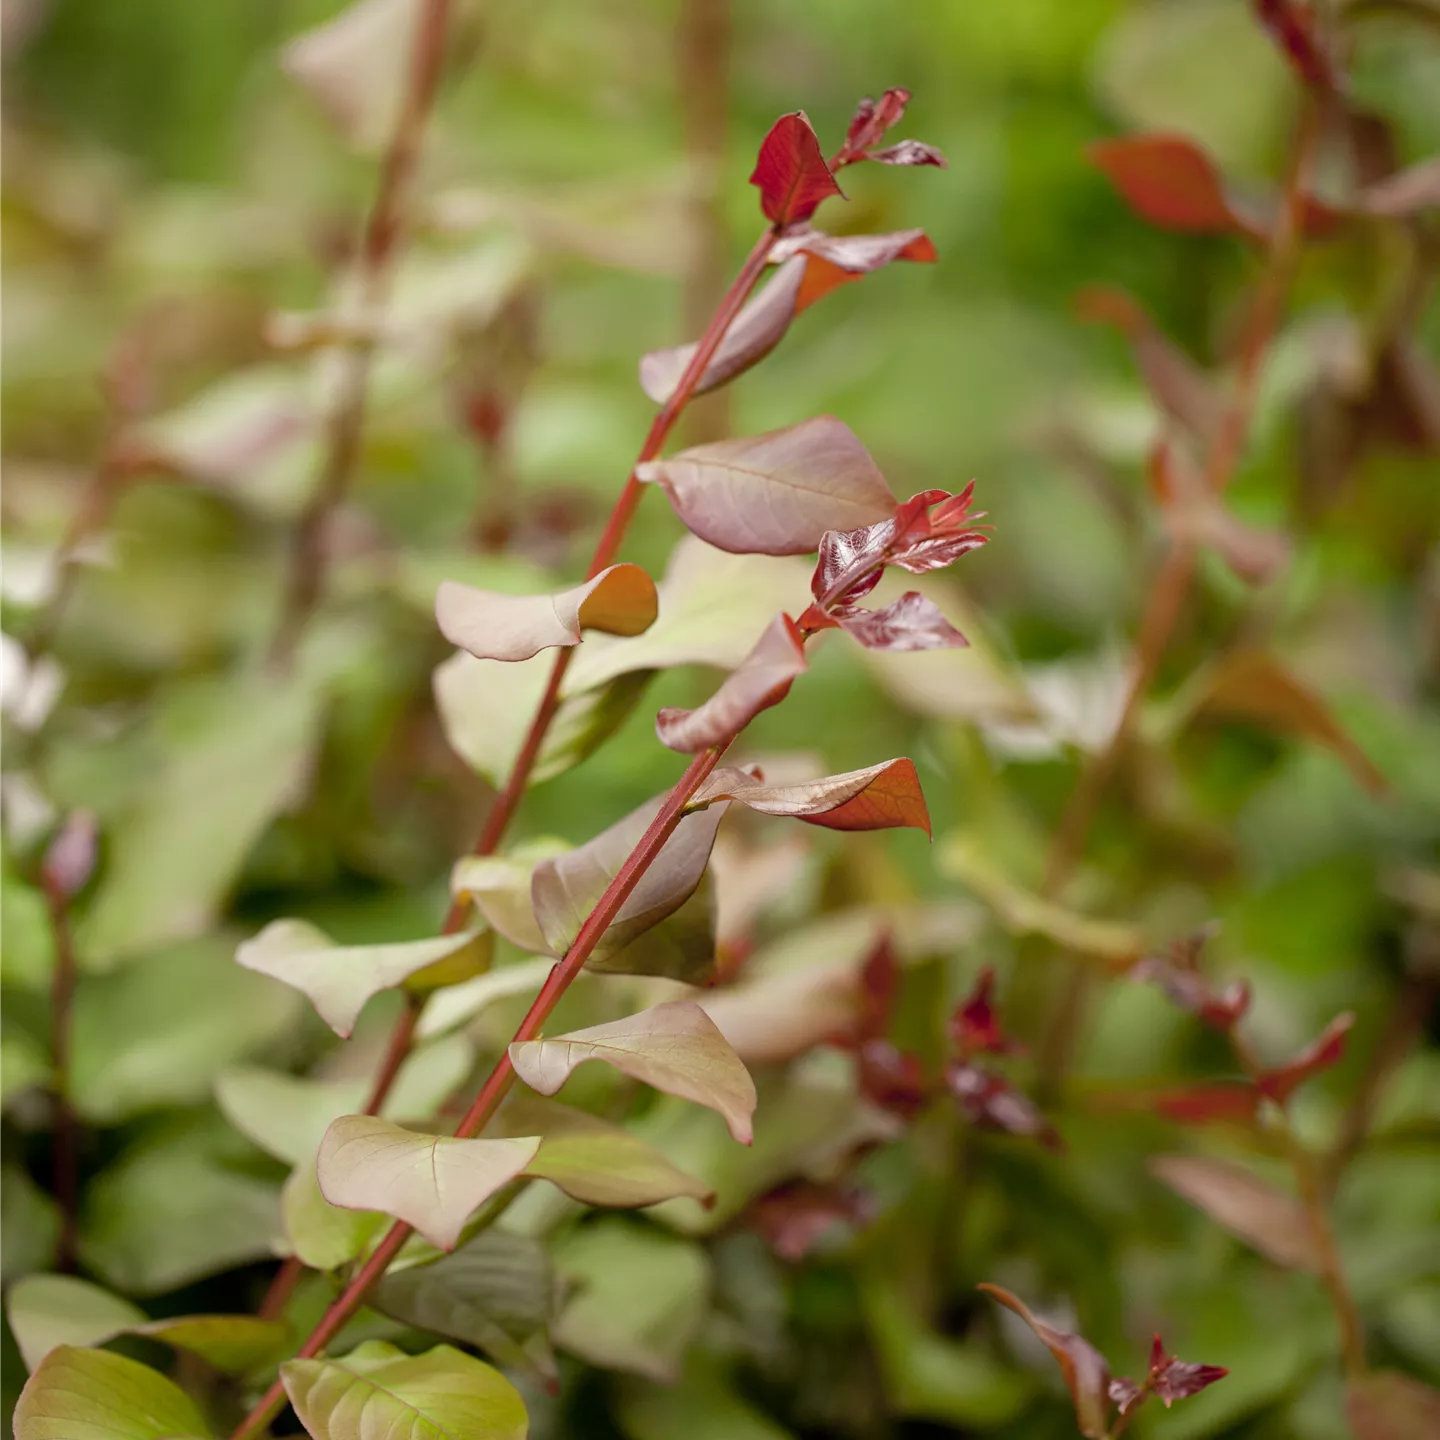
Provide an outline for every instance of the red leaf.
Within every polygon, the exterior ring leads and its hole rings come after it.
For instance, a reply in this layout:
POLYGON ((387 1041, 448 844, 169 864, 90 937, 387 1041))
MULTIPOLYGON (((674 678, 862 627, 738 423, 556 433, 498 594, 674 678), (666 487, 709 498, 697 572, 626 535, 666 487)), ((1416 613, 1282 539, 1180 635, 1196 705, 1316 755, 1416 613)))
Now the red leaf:
POLYGON ((1228 1030, 1247 1012, 1251 996, 1248 984, 1243 981, 1234 982, 1218 993, 1197 969, 1203 946, 1214 932, 1211 926, 1170 945, 1164 955, 1147 957, 1129 971, 1130 978, 1139 981, 1152 980, 1165 990, 1172 1002, 1220 1030, 1228 1030))
POLYGON ((1334 89, 1335 79, 1330 61, 1321 48, 1317 34, 1313 7, 1288 0, 1255 0, 1255 8, 1262 25, 1268 30, 1299 76, 1308 85, 1326 91, 1334 89))
POLYGON ((838 286, 899 260, 932 264, 937 258, 935 247, 923 230, 917 229, 878 235, 835 236, 806 227, 781 236, 772 246, 769 257, 772 263, 780 264, 798 254, 806 255, 808 262, 796 305, 797 314, 838 286))
POLYGON ((1049 1148, 1063 1149, 1063 1141, 1032 1101, 1013 1087, 1002 1077, 965 1062, 953 1062, 945 1069, 945 1081, 967 1119, 980 1128, 995 1129, 1036 1139, 1049 1148))
POLYGON ((888 148, 868 151, 864 158, 879 163, 898 166, 934 166, 940 168, 948 168, 948 163, 942 153, 934 147, 915 140, 904 140, 888 148))
POLYGON ((801 634, 791 617, 781 614, 767 628, 740 666, 729 676, 709 700, 693 711, 671 707, 661 710, 655 723, 659 738, 668 748, 692 754, 730 739, 757 714, 784 699, 795 677, 807 668, 801 634))
POLYGON ((1308 1078, 1336 1064, 1343 1055, 1347 1036, 1355 1020, 1354 1012, 1343 1012, 1332 1020, 1315 1040, 1284 1065, 1264 1072, 1256 1079, 1260 1089, 1273 1102, 1283 1103, 1296 1088, 1308 1078))
POLYGON ((1013 1293, 994 1285, 982 1282, 977 1288, 986 1293, 1021 1317, 1051 1352, 1059 1365, 1073 1403, 1080 1433, 1089 1440, 1099 1440, 1107 1434, 1109 1423, 1109 1377, 1108 1364, 1102 1355, 1082 1337, 1052 1326, 1037 1317, 1013 1293))
POLYGON ((969 644, 963 634, 954 628, 931 600, 912 590, 878 611, 855 608, 836 611, 835 621, 866 648, 895 652, 907 652, 964 647, 969 644))
POLYGON ((883 1037, 892 1015, 899 986, 899 968, 891 934, 887 931, 880 935, 866 959, 861 971, 860 984, 862 1011, 856 1030, 857 1039, 865 1041, 883 1037))
POLYGON ((53 902, 68 903, 85 887, 95 867, 98 850, 98 823, 93 813, 81 810, 69 815, 45 852, 41 870, 42 886, 53 902))
POLYGON ((784 1184, 757 1199, 750 1210, 751 1223, 781 1259, 796 1263, 810 1253, 825 1234, 838 1226, 859 1229, 872 1222, 877 1209, 873 1196, 863 1191, 801 1179, 784 1184))
POLYGON ((907 1119, 913 1117, 929 1099, 930 1089, 921 1062, 914 1054, 900 1050, 885 1038, 873 1038, 862 1042, 857 1051, 857 1078, 861 1095, 879 1107, 907 1119))
POLYGON ((1186 1363, 1165 1355, 1162 1339, 1157 1333, 1153 1342, 1146 1388, 1163 1401, 1168 1409, 1175 1399, 1188 1398, 1228 1375, 1228 1370, 1223 1367, 1186 1363))
POLYGON ((1088 148, 1089 159, 1103 171, 1134 210, 1149 222, 1168 229, 1200 234, 1242 234, 1257 238, 1264 237, 1264 226, 1235 206, 1215 165, 1197 145, 1180 135, 1149 134, 1096 142, 1088 148))
POLYGON ((765 217, 778 225, 787 225, 808 219, 825 199, 843 194, 825 160, 814 132, 804 112, 794 112, 778 119, 763 141, 750 182, 760 188, 762 209, 765 217))
POLYGON ((884 478, 863 445, 845 424, 832 416, 822 416, 756 436, 734 438, 689 449, 667 459, 638 465, 634 474, 642 482, 659 484, 684 525, 706 542, 733 553, 800 554, 816 548, 835 525, 866 525, 894 512, 895 501, 884 478))
POLYGON ((987 966, 980 971, 971 994, 956 1007, 950 1019, 950 1034, 959 1054, 964 1059, 977 1052, 1006 1053, 1018 1048, 1005 1036, 992 1002, 994 979, 993 967, 987 966))
POLYGON ((793 817, 831 829, 852 831, 910 827, 930 832, 929 814, 913 763, 907 758, 898 758, 860 770, 803 782, 770 785, 743 771, 728 766, 715 772, 698 790, 691 804, 697 808, 721 799, 736 801, 765 814, 793 817))

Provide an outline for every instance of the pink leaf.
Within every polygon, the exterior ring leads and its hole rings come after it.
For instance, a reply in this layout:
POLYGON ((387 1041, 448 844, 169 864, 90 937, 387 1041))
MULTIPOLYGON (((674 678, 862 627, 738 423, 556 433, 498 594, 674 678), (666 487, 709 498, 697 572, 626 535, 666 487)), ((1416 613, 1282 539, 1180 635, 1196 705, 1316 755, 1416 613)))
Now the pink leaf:
POLYGON ((659 610, 655 584, 640 566, 618 563, 576 587, 552 596, 517 596, 485 591, 451 581, 441 582, 436 599, 436 621, 448 641, 478 658, 513 662, 527 660, 544 648, 572 646, 580 642, 582 627, 623 636, 639 635, 653 623, 659 610))
POLYGON ((1275 1103, 1283 1103, 1301 1083, 1337 1063, 1343 1055, 1348 1033, 1356 1019, 1352 1012, 1344 1012, 1334 1018, 1311 1043, 1284 1065, 1262 1072, 1257 1081, 1261 1091, 1275 1103))
POLYGON ((1243 981, 1234 982, 1218 993, 1198 968, 1200 952, 1211 931, 1204 930, 1171 945, 1164 955, 1147 957, 1130 970, 1130 978, 1139 981, 1153 981, 1163 989, 1174 1004, 1192 1013, 1219 1030, 1228 1030, 1247 1012, 1251 998, 1249 986, 1243 981))
POLYGON ((1168 1409, 1175 1399, 1188 1398, 1228 1375, 1228 1369, 1221 1367, 1182 1362, 1175 1358, 1166 1356, 1161 1337, 1157 1333, 1153 1342, 1146 1388, 1163 1401, 1168 1409))
POLYGON ((762 210, 766 218, 778 225, 787 225, 808 219, 825 199, 843 194, 825 160, 814 132, 804 112, 794 112, 778 119, 762 143, 750 182, 760 189, 762 210))
POLYGON ((930 1089, 920 1060, 910 1052, 902 1051, 886 1039, 877 1037, 863 1041, 856 1052, 857 1076, 861 1095, 875 1105, 905 1119, 911 1119, 930 1098, 930 1089))
POLYGON ((1063 1149, 1063 1141, 1033 1102, 1001 1076, 964 1061, 957 1061, 947 1066, 945 1072, 946 1085, 959 1104, 962 1112, 970 1122, 980 1128, 993 1129, 1033 1138, 1052 1149, 1063 1149))
POLYGON ((691 804, 697 808, 719 800, 734 800, 764 814, 794 817, 835 830, 868 830, 911 827, 930 833, 929 815, 913 762, 901 757, 860 770, 793 784, 768 785, 740 770, 728 767, 716 771, 701 787, 691 804))
POLYGON ((1367 214, 1391 218, 1405 218, 1423 211, 1440 208, 1440 156, 1416 164, 1376 182, 1364 190, 1360 198, 1360 208, 1367 214))
MULTIPOLYGON (((797 312, 799 296, 810 261, 798 255, 785 262, 740 311, 705 370, 693 393, 700 395, 714 389, 752 367, 772 351, 785 334, 797 312)), ((649 353, 642 358, 639 369, 641 387, 649 398, 661 405, 671 398, 697 347, 694 343, 649 353)))
POLYGON ((835 162, 837 168, 865 159, 895 165, 934 165, 945 169, 946 162, 938 150, 914 140, 905 140, 884 149, 875 148, 901 119, 910 98, 909 90, 897 87, 886 90, 878 104, 868 98, 861 101, 849 126, 845 144, 835 162))
POLYGON ((1012 1293, 995 1285, 983 1283, 977 1287, 1020 1316, 1052 1353, 1058 1364, 1071 1396, 1080 1433, 1089 1440, 1098 1440, 1107 1434, 1109 1422, 1109 1369, 1104 1357, 1081 1336, 1053 1327, 1036 1316, 1012 1293))
POLYGON ((932 263, 937 259, 935 247, 923 230, 915 229, 886 234, 838 236, 804 227, 780 236, 772 246, 769 259, 778 265, 801 253, 809 260, 796 303, 797 314, 838 286, 899 260, 932 263))
POLYGON ((867 648, 895 652, 906 652, 965 647, 968 643, 963 634, 954 628, 931 600, 912 590, 878 611, 857 608, 837 611, 834 618, 841 627, 867 648))
POLYGON ((830 528, 868 524, 894 512, 895 500, 872 458, 847 426, 832 416, 820 416, 777 431, 704 445, 637 467, 636 475, 642 482, 660 484, 681 522, 702 539, 731 553, 796 554, 814 550, 830 528))
POLYGON ((740 667, 725 680, 709 701, 692 711, 669 707, 658 713, 656 729, 660 739, 668 748, 692 754, 729 740, 757 714, 784 699, 795 677, 806 669, 802 637, 793 620, 783 613, 771 623, 740 667))
POLYGON ((757 1199, 749 1211, 751 1223, 781 1259, 795 1263, 811 1252, 825 1235, 838 1227, 859 1229, 873 1221, 876 1209, 873 1197, 863 1191, 843 1188, 833 1183, 822 1184, 811 1180, 801 1179, 787 1182, 757 1199))
POLYGON ((948 163, 942 153, 933 146, 914 140, 903 140, 892 146, 867 152, 864 158, 887 165, 911 167, 918 166, 931 166, 948 169, 948 163))
POLYGON ((98 850, 98 823, 94 814, 88 811, 77 811, 69 815, 45 852, 41 870, 43 888, 53 901, 69 902, 85 887, 95 867, 98 850))

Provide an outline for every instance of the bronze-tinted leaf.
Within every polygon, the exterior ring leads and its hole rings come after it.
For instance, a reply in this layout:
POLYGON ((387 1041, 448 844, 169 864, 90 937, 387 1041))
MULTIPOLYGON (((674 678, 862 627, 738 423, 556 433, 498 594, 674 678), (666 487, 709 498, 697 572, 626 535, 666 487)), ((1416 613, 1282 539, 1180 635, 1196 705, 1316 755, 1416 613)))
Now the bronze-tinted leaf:
POLYGON ((923 230, 915 229, 885 234, 833 235, 805 227, 783 235, 772 246, 769 257, 772 263, 780 264, 793 256, 803 254, 809 260, 796 302, 797 314, 838 286, 899 260, 932 263, 937 259, 935 247, 923 230))
POLYGON ((1263 651, 1239 650, 1223 658, 1210 674, 1199 701, 1199 711, 1243 718, 1314 741, 1335 753, 1348 767, 1357 781, 1373 793, 1382 793, 1388 788, 1384 775, 1337 720, 1323 699, 1304 684, 1274 656, 1263 651))
POLYGON ((1360 196, 1360 208, 1369 214, 1393 218, 1404 218, 1426 210, 1440 209, 1440 157, 1434 157, 1415 164, 1369 186, 1360 196))
POLYGON ((1346 1397, 1346 1414, 1357 1440, 1411 1440, 1440 1434, 1440 1391, 1398 1371, 1372 1371, 1350 1382, 1346 1397))
POLYGON ((843 194, 826 162, 813 129, 804 111, 780 116, 762 143, 750 182, 761 191, 761 207, 766 218, 780 226, 807 221, 825 199, 843 194))
POLYGON ((954 1061, 945 1068, 945 1083, 968 1121, 980 1128, 996 1130, 1036 1139, 1049 1148, 1059 1150, 1065 1148, 1062 1138, 1031 1099, 1013 1086, 1002 1076, 966 1061, 954 1061))
POLYGON ((1344 1053, 1347 1035, 1355 1020, 1353 1012, 1343 1012, 1332 1020, 1312 1042, 1282 1066, 1264 1071, 1256 1080, 1260 1089, 1269 1099, 1282 1104, 1296 1088, 1307 1079, 1337 1063, 1344 1053))
POLYGON ((1155 225, 1182 232, 1208 234, 1242 234, 1263 239, 1264 226, 1233 202, 1215 165, 1200 147, 1181 135, 1149 134, 1123 137, 1092 144, 1087 152, 1091 161, 1102 170, 1136 212, 1155 225))
POLYGON ((977 1287, 1021 1317, 1051 1352, 1059 1365, 1074 1405, 1077 1424, 1081 1434, 1089 1440, 1099 1440, 1108 1433, 1110 1402, 1108 1393, 1110 1380, 1108 1365, 1103 1356, 1081 1336, 1054 1327, 1035 1316, 1024 1303, 1009 1291, 989 1283, 982 1283, 977 1287))
POLYGON ((834 417, 820 416, 777 431, 704 445, 637 467, 636 478, 661 486, 680 519, 696 536, 719 548, 736 553, 797 554, 815 550, 828 530, 869 525, 893 513, 896 502, 875 463, 848 427, 834 417))
POLYGON ((869 830, 912 826, 930 833, 929 815, 913 762, 903 757, 863 769, 800 783, 769 785, 740 770, 725 766, 713 773, 697 792, 692 804, 698 808, 720 800, 734 800, 762 813, 775 816, 788 816, 836 830, 869 830))
POLYGON ((1004 1033, 993 999, 994 973, 992 966, 984 966, 979 973, 972 991, 957 1005, 950 1018, 949 1031, 952 1042, 958 1054, 964 1058, 976 1053, 1007 1053, 1018 1048, 1004 1033))
POLYGON ((802 636, 790 616, 782 614, 771 623, 741 666, 726 679, 708 701, 692 711, 670 707, 659 711, 656 726, 660 740, 671 749, 692 754, 729 740, 757 714, 783 700, 794 680, 806 667, 802 636))
POLYGON ((1223 1367, 1184 1362, 1167 1355, 1160 1335, 1156 1334, 1153 1341, 1146 1387, 1169 1408, 1175 1400, 1190 1397, 1227 1376, 1229 1371, 1223 1367))
POLYGON ((1149 1167, 1161 1181, 1244 1242, 1284 1267, 1319 1272, 1320 1263, 1308 1215, 1300 1202, 1238 1166, 1209 1157, 1168 1155, 1153 1158, 1149 1167))
POLYGON ((879 610, 869 610, 859 606, 836 610, 833 622, 868 649, 899 653, 964 648, 969 644, 965 636, 951 624, 933 601, 917 592, 909 591, 879 610))
POLYGON ((440 630, 449 642, 478 658, 513 662, 526 660, 545 648, 573 646, 581 641, 583 627, 626 637, 642 633, 653 623, 659 610, 655 584, 642 568, 632 564, 616 564, 577 586, 554 595, 518 596, 486 591, 451 581, 442 582, 437 593, 435 611, 440 630))

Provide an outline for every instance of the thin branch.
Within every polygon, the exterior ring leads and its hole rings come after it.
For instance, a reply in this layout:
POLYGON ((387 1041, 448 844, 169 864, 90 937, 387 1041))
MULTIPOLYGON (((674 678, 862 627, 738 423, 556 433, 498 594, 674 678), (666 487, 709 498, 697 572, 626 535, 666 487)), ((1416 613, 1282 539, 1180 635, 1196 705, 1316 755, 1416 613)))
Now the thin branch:
MULTIPOLYGON (((512 1044, 534 1039, 626 900, 675 829, 692 797, 716 766, 725 746, 716 746, 695 756, 655 817, 582 926, 565 957, 553 969, 514 1035, 512 1044)), ((299 1351, 299 1358, 310 1358, 320 1354, 355 1312, 413 1232, 406 1222, 395 1223, 343 1292, 330 1307, 299 1351)), ((458 1138, 470 1138, 478 1134, 494 1113, 515 1079, 508 1046, 453 1134, 458 1138)), ((233 1434, 230 1440, 248 1440, 261 1434, 285 1400, 283 1384, 278 1379, 233 1434)))
POLYGON ((293 533, 280 618, 271 646, 271 662, 282 669, 289 665, 307 622, 323 596, 327 566, 325 533, 331 514, 345 499, 360 456, 377 317, 386 303, 399 238, 404 229, 425 128, 437 94, 452 0, 425 0, 416 22, 406 93, 382 164, 377 190, 363 233, 357 265, 362 337, 340 351, 340 374, 328 419, 323 462, 312 493, 293 533))
POLYGON ((52 1072, 51 1088, 54 1108, 53 1153, 53 1190, 60 1218, 56 1268, 63 1273, 76 1269, 78 1233, 78 1151, 79 1125, 71 1099, 71 1043, 73 1004, 78 966, 69 914, 71 891, 45 873, 42 884, 54 942, 54 961, 50 993, 50 1045, 52 1072))

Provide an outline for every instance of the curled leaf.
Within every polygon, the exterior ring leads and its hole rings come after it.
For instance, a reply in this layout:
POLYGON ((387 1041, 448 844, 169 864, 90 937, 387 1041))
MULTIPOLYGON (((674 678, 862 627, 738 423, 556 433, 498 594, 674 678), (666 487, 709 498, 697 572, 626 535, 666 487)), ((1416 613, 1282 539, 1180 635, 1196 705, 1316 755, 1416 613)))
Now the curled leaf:
MULTIPOLYGON (((707 896, 698 895, 725 806, 684 816, 618 911, 586 963, 592 970, 665 975, 699 984, 710 975, 714 962, 714 927, 707 896), (702 902, 693 912, 687 903, 694 897, 702 902)), ((664 802, 659 796, 580 847, 535 865, 530 884, 532 909, 548 952, 557 956, 566 954, 585 920, 638 843, 664 802)))
POLYGON ((899 653, 962 648, 969 646, 966 637, 951 624, 933 601, 917 592, 910 590, 878 611, 852 607, 834 612, 834 623, 868 649, 899 653))
POLYGON ((721 685, 708 701, 692 711, 667 706, 658 713, 656 727, 661 742, 671 749, 692 754, 724 742, 744 728, 758 713, 779 703, 787 695, 794 679, 806 669, 803 639, 794 621, 783 613, 771 622, 743 663, 721 685))
POLYGON ((929 816, 913 762, 903 757, 859 770, 801 783, 770 785, 729 766, 715 771, 696 793, 692 805, 697 809, 720 800, 734 800, 766 815, 791 817, 836 830, 870 830, 903 827, 919 828, 930 834, 929 816))
POLYGON ((1299 1202, 1240 1167, 1208 1157, 1171 1155, 1154 1157, 1149 1168, 1163 1183, 1206 1213, 1214 1221, 1275 1262, 1285 1267, 1318 1272, 1321 1266, 1308 1215, 1299 1202))
POLYGON ((957 1052, 963 1057, 978 1053, 1008 1053, 1018 1048, 1005 1034, 993 1002, 994 972, 992 967, 986 965, 979 973, 971 993, 958 1004, 950 1019, 950 1035, 957 1052))
POLYGON ((1169 1408, 1176 1399, 1188 1398, 1228 1375, 1229 1371, 1222 1367, 1183 1362, 1172 1356, 1167 1356, 1160 1334, 1156 1334, 1153 1341, 1146 1387, 1169 1408))
POLYGON ((478 1205, 523 1173, 542 1143, 538 1136, 509 1139, 461 1139, 417 1133, 378 1117, 355 1115, 338 1118, 327 1130, 316 1159, 320 1190, 329 1204, 349 1210, 378 1211, 408 1223, 440 1250, 454 1249, 466 1221, 478 1205))
MULTIPOLYGON (((778 345, 798 311, 799 298, 809 263, 805 257, 797 255, 783 264, 745 305, 730 326, 694 390, 697 395, 713 390, 758 363, 778 345)), ((640 360, 639 375, 642 390, 657 404, 665 404, 673 394, 698 347, 693 343, 648 353, 640 360)))
POLYGON ((1170 945, 1164 953, 1147 957, 1131 969, 1130 978, 1139 981, 1152 981, 1161 987, 1173 1003, 1195 1015, 1216 1029, 1226 1031, 1241 1019, 1249 1008, 1251 993, 1249 985, 1243 981, 1236 981, 1217 991, 1197 967, 1202 948, 1211 931, 1206 929, 1170 945))
POLYGON ((885 91, 878 103, 866 97, 861 101, 849 125, 845 143, 835 162, 836 168, 863 160, 869 160, 892 165, 931 165, 946 168, 946 160, 935 148, 914 140, 904 140, 883 148, 877 148, 886 135, 902 118, 911 96, 907 89, 895 87, 885 91))
POLYGON ((856 1052, 856 1071, 859 1090, 862 1097, 881 1109, 907 1120, 913 1118, 931 1098, 932 1089, 920 1058, 910 1052, 901 1050, 887 1039, 878 1037, 863 1040, 856 1052))
POLYGON ((731 552, 785 555, 814 551, 828 529, 867 525, 893 513, 896 501, 870 456, 848 427, 832 416, 820 416, 777 431, 708 444, 636 468, 637 479, 661 486, 680 520, 695 534, 712 545, 731 552))
POLYGON ((626 1018, 554 1038, 511 1044, 508 1055, 517 1074, 531 1088, 544 1095, 555 1095, 579 1064, 600 1059, 634 1079, 720 1112, 735 1139, 749 1145, 757 1093, 750 1075, 716 1025, 697 1003, 674 1000, 626 1018))
POLYGON ((956 1061, 945 1067, 945 1082, 966 1118, 977 1127, 996 1130, 1036 1139, 1049 1149, 1063 1149, 1063 1142, 1059 1134, 1030 1099, 1001 1076, 965 1061, 956 1061))
POLYGON ((795 314, 800 313, 835 288, 900 260, 933 264, 937 258, 935 247, 923 230, 915 229, 885 234, 832 235, 806 226, 785 233, 776 240, 769 254, 771 263, 780 264, 796 255, 804 254, 809 260, 796 301, 795 314))
POLYGON ((305 994, 323 1020, 341 1037, 349 1037, 366 1002, 376 993, 402 985, 422 989, 451 984, 487 969, 493 947, 493 935, 487 929, 409 942, 362 946, 339 946, 317 927, 299 919, 275 920, 252 939, 239 945, 235 960, 243 967, 269 976, 305 994))
POLYGON ((1343 1055, 1348 1033, 1355 1021, 1353 1012, 1343 1012, 1332 1020, 1313 1041, 1284 1065, 1261 1072, 1256 1082, 1263 1093, 1276 1104, 1282 1104, 1301 1083, 1337 1063, 1343 1055))
POLYGON ((1058 1364, 1071 1396, 1080 1433, 1089 1440, 1099 1440, 1109 1432, 1109 1369, 1105 1358, 1081 1336, 1054 1327, 1035 1316, 1024 1303, 1009 1291, 989 1283, 982 1283, 977 1287, 1019 1316, 1051 1352, 1058 1364))
POLYGON ((780 226, 808 220, 822 202, 833 196, 844 196, 825 160, 814 131, 804 111, 785 115, 776 121, 762 143, 750 182, 760 190, 762 211, 767 219, 780 226))
POLYGON ((948 163, 942 153, 935 147, 912 139, 900 141, 891 146, 869 151, 864 158, 887 165, 911 167, 918 166, 934 166, 940 168, 948 168, 948 163))
POLYGON ((655 584, 642 568, 631 563, 612 565, 582 584, 553 596, 518 596, 486 591, 451 581, 442 582, 436 597, 435 614, 440 630, 450 643, 478 658, 513 662, 526 660, 546 648, 578 645, 583 627, 621 636, 639 635, 653 623, 659 610, 655 584))

